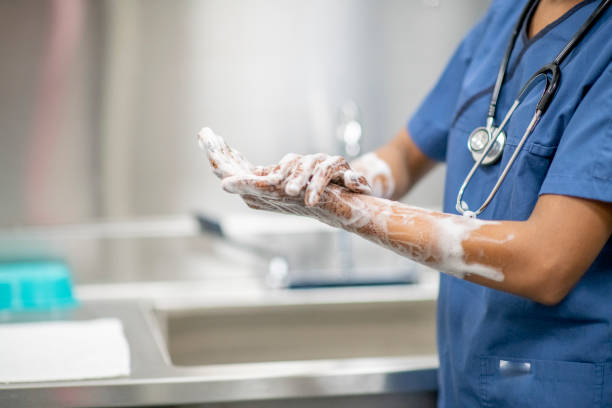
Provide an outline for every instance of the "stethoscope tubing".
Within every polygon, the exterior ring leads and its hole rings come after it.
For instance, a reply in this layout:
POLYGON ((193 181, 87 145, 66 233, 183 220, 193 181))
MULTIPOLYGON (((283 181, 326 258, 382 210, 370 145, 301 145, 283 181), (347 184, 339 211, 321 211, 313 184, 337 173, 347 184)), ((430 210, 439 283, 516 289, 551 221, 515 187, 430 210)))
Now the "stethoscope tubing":
MULTIPOLYGON (((463 207, 463 196, 468 185, 471 179, 477 170, 500 134, 503 127, 501 126, 496 130, 493 137, 485 149, 485 152, 473 166, 460 188, 457 198, 456 209, 461 214, 472 217, 476 217, 482 213, 490 203, 499 189, 502 183, 506 177, 512 165, 516 159, 530 133, 531 133, 539 121, 542 115, 541 110, 536 110, 527 128, 508 162, 488 196, 481 206, 475 211, 469 211, 469 209, 463 207)), ((518 99, 513 105, 512 112, 518 107, 518 99)), ((505 121, 501 124, 505 127, 505 121)))
MULTIPOLYGON (((550 64, 541 69, 532 76, 523 87, 507 113, 499 127, 495 129, 492 137, 487 144, 481 157, 477 160, 464 180, 459 190, 457 197, 456 208, 459 213, 464 214, 470 209, 464 207, 463 198, 465 191, 476 171, 480 167, 499 136, 505 128, 510 119, 524 98, 540 80, 545 80, 546 83, 543 95, 550 91, 550 99, 557 89, 557 85, 560 80, 560 69, 551 67, 550 64), (548 79, 549 71, 551 74, 552 80, 548 79), (555 82, 554 86, 551 82, 555 82)), ((487 198, 481 206, 475 211, 469 213, 470 216, 478 216, 484 211, 496 194, 529 135, 533 130, 539 121, 544 112, 538 105, 535 112, 526 131, 523 135, 516 148, 487 198)))
POLYGON ((509 61, 517 38, 523 26, 523 24, 532 7, 539 0, 530 0, 529 2, 522 11, 517 23, 514 28, 506 49, 499 69, 489 106, 487 118, 493 123, 496 111, 497 102, 500 94, 509 61))

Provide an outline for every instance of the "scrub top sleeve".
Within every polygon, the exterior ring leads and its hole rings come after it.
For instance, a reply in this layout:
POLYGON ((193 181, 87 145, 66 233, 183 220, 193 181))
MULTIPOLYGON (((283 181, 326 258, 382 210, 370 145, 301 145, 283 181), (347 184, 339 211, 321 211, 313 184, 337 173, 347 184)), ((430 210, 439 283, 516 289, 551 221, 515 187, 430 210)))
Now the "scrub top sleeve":
POLYGON ((444 161, 446 156, 447 139, 451 124, 455 113, 465 74, 473 55, 483 38, 494 7, 491 7, 488 12, 474 28, 466 36, 454 53, 436 84, 426 97, 416 112, 407 123, 407 130, 418 147, 429 157, 437 161, 444 161))
POLYGON ((612 63, 593 85, 577 108, 562 136, 548 172, 540 190, 539 194, 555 194, 566 195, 608 202, 612 202, 612 63))

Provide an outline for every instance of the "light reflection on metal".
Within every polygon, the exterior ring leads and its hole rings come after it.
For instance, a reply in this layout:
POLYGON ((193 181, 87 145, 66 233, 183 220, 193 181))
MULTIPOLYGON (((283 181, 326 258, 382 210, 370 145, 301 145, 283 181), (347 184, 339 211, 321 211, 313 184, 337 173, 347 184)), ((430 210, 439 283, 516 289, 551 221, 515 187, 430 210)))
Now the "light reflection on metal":
POLYGON ((360 122, 360 109, 354 100, 349 100, 341 106, 339 124, 337 130, 337 137, 342 147, 342 154, 349 160, 357 157, 361 152, 362 126, 360 122))

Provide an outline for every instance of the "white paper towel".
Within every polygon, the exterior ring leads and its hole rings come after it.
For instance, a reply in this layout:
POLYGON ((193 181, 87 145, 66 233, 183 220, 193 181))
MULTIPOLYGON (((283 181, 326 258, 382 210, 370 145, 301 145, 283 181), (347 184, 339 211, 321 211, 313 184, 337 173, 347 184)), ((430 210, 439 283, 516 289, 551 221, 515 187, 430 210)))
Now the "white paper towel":
POLYGON ((0 325, 0 383, 74 380, 116 377, 130 375, 130 353, 128 344, 125 338, 121 321, 113 318, 85 321, 66 321, 10 324, 0 325))

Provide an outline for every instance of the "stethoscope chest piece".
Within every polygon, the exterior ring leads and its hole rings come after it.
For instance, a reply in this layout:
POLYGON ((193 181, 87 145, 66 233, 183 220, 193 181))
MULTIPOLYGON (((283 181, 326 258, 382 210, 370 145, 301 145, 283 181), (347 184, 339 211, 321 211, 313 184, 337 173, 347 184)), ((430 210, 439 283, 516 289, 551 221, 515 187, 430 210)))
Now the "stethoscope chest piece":
MULTIPOLYGON (((470 135, 468 139, 467 146, 475 162, 478 162, 482 156, 489 141, 493 138, 497 128, 477 127, 470 135)), ((481 164, 484 165, 490 165, 496 163, 501 158, 506 141, 506 137, 505 132, 501 131, 497 137, 493 145, 484 159, 481 164)))

